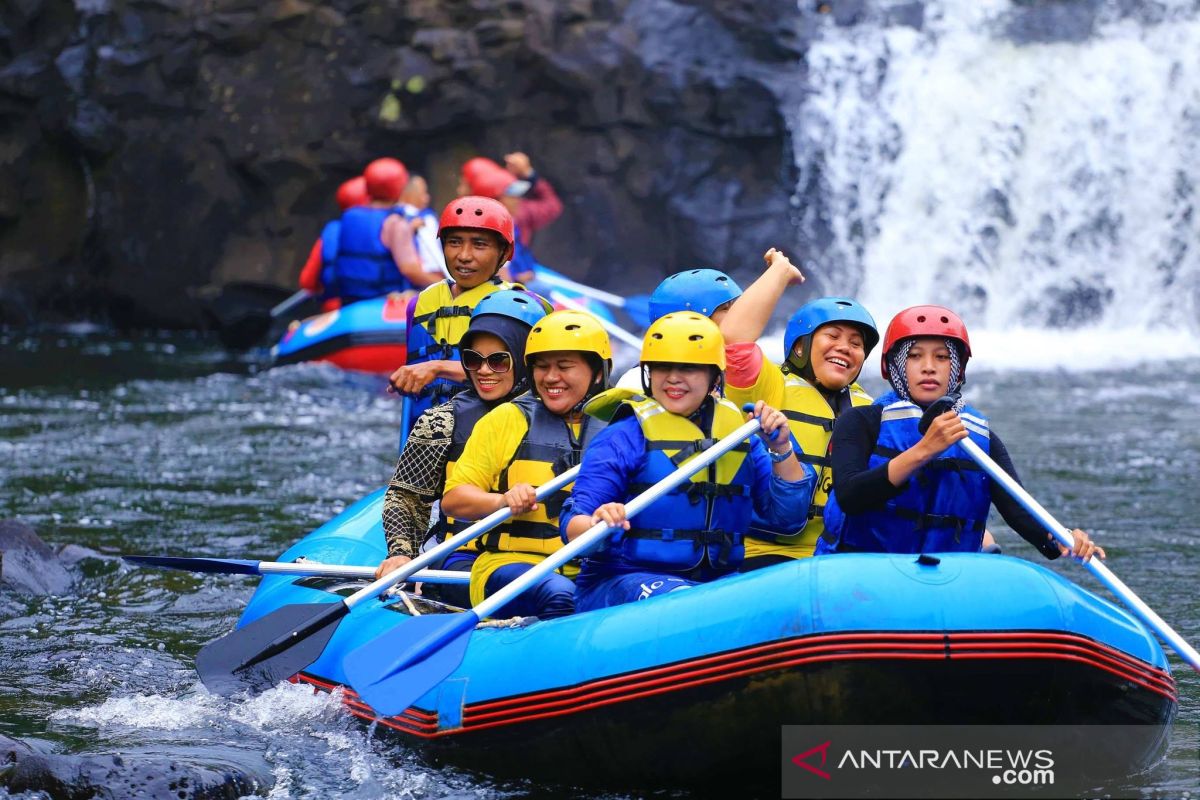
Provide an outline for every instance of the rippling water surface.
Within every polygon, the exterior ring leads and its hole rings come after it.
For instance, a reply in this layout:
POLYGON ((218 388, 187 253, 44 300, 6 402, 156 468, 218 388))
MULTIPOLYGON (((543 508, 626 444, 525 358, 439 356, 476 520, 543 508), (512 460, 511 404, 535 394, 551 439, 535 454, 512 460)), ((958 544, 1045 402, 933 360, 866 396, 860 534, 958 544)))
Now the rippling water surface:
MULTIPOLYGON (((78 544, 110 557, 82 559, 74 568, 76 587, 69 596, 31 598, 0 590, 0 731, 63 752, 141 752, 206 764, 233 764, 263 777, 275 798, 496 796, 536 793, 538 787, 497 785, 461 773, 430 770, 403 748, 374 738, 329 698, 287 685, 248 701, 213 697, 200 686, 192 667, 200 645, 231 628, 254 587, 254 579, 128 568, 113 556, 124 553, 164 553, 267 559, 390 477, 399 405, 380 380, 308 365, 261 372, 253 359, 233 360, 203 339, 167 336, 118 339, 100 332, 0 335, 0 517, 26 520, 53 546, 78 544)), ((1113 569, 1186 638, 1200 643, 1200 600, 1194 587, 1200 566, 1200 394, 1200 361, 1189 360, 1104 372, 972 373, 971 400, 989 413, 1035 497, 1066 523, 1086 527, 1108 548, 1113 569)), ((1173 795, 1189 789, 1178 766, 1195 755, 1196 739, 1184 737, 1149 781, 1155 790, 1173 795)), ((1180 661, 1172 660, 1181 695, 1180 721, 1200 724, 1200 679, 1180 661)), ((995 518, 992 527, 1009 553, 1040 558, 995 518)), ((1052 564, 1092 590, 1096 584, 1075 566, 1052 564)))

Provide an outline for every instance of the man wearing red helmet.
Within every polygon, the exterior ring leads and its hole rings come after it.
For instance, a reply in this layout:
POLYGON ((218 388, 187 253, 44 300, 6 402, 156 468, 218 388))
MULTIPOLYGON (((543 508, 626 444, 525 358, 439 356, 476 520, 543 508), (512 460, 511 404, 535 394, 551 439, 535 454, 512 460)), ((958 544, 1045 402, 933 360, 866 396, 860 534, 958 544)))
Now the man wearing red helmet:
POLYGON ((409 306, 407 334, 407 363, 389 377, 391 388, 414 397, 409 413, 411 420, 432 405, 444 402, 467 386, 458 347, 476 304, 492 292, 515 287, 499 279, 498 273, 512 253, 514 241, 513 220, 506 208, 494 199, 469 196, 456 199, 445 207, 439 220, 439 237, 450 277, 436 282, 423 290, 409 306))
POLYGON ((396 208, 408 180, 408 172, 402 163, 393 158, 382 158, 369 163, 362 176, 371 202, 344 210, 340 223, 336 257, 331 277, 337 289, 326 286, 326 292, 335 291, 344 304, 430 285, 441 277, 424 270, 414 242, 414 221, 407 220, 396 208))
POLYGON ((506 154, 504 167, 490 159, 481 157, 471 159, 464 163, 457 193, 489 197, 496 199, 505 205, 514 218, 515 242, 508 271, 516 281, 532 280, 536 262, 529 249, 535 232, 547 226, 561 215, 563 206, 552 185, 535 171, 528 155, 522 152, 506 154))
MULTIPOLYGON (((886 329, 881 371, 893 389, 868 406, 850 408, 837 419, 832 438, 833 489, 825 509, 825 528, 815 554, 847 552, 931 553, 935 552, 979 552, 990 506, 994 504, 1006 523, 1050 559, 1066 553, 1040 523, 974 462, 959 442, 968 437, 1019 483, 1019 478, 1005 447, 982 413, 962 401, 960 394, 971 349, 965 325, 955 313, 940 306, 917 306, 899 312, 886 329), (926 408, 946 395, 958 398, 953 408, 934 418, 924 434, 918 427, 926 408)), ((1075 529, 1073 555, 1086 559, 1105 554, 1083 531, 1075 529)))

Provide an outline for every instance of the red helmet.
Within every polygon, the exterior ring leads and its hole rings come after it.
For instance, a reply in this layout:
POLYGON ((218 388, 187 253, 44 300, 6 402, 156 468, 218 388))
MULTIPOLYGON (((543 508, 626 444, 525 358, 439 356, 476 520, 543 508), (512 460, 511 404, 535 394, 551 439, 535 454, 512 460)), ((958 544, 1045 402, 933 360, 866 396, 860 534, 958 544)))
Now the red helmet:
POLYGON ((342 183, 337 190, 335 197, 340 208, 344 211, 352 207, 364 205, 370 202, 370 196, 367 190, 365 177, 359 176, 342 183))
POLYGON ((380 158, 368 164, 363 173, 367 190, 371 199, 376 201, 393 202, 398 201, 409 179, 408 171, 400 161, 392 158, 380 158))
POLYGON ((491 198, 500 198, 516 178, 513 174, 496 162, 482 157, 477 157, 469 160, 462 166, 462 176, 471 194, 491 198))
POLYGON ((888 367, 889 355, 896 344, 905 339, 925 336, 955 339, 963 344, 965 350, 961 367, 964 374, 967 361, 972 354, 966 326, 958 315, 945 307, 930 305, 923 305, 908 308, 898 313, 889 324, 885 334, 881 362, 881 371, 883 379, 888 380, 888 367))
POLYGON ((514 244, 514 223, 511 215, 501 203, 491 198, 475 196, 466 196, 450 201, 441 214, 438 233, 440 238, 447 229, 459 228, 488 230, 497 233, 507 245, 510 255, 514 244))

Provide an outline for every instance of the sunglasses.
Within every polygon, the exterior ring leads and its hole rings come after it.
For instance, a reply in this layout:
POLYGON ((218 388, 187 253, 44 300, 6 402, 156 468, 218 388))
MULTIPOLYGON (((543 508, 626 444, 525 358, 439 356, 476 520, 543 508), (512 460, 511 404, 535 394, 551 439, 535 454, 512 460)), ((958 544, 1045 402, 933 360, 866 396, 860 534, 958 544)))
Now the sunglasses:
POLYGON ((471 349, 462 349, 461 354, 461 362, 466 371, 478 371, 486 363, 491 371, 497 373, 509 372, 512 365, 512 355, 506 351, 501 351, 485 356, 471 349))

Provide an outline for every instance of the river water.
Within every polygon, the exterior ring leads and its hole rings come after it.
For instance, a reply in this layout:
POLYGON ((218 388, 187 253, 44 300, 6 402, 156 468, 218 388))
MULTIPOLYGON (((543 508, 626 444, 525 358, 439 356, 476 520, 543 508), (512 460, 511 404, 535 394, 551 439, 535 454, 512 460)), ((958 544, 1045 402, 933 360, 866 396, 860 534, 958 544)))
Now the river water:
MULTIPOLYGON (((120 338, 97 330, 75 329, 36 334, 0 333, 0 518, 24 519, 54 546, 78 544, 110 557, 79 561, 71 595, 32 599, 0 590, 0 733, 35 741, 44 749, 77 753, 150 753, 202 764, 233 764, 262 776, 274 798, 516 796, 539 793, 535 786, 493 784, 477 776, 431 769, 402 747, 374 737, 328 698, 287 686, 247 701, 213 697, 200 686, 193 670, 194 653, 207 641, 232 628, 254 585, 254 579, 129 568, 112 556, 126 552, 272 559, 296 539, 387 480, 393 464, 399 405, 379 380, 308 364, 263 372, 253 357, 235 361, 202 338, 160 335, 120 338)), ((1200 600, 1194 586, 1200 563, 1200 394, 1200 360, 1161 361, 1161 341, 1145 353, 1153 362, 1111 370, 988 373, 972 364, 970 399, 990 414, 1033 494, 1065 523, 1086 527, 1108 548, 1112 568, 1188 640, 1200 643, 1200 600)), ((1195 736, 1177 736, 1167 760, 1142 781, 1157 796, 1178 796, 1191 789, 1182 766, 1195 757, 1195 736)), ((1175 658, 1182 722, 1200 724, 1200 679, 1175 658)), ((995 518, 991 526, 1009 554, 1041 558, 995 518)), ((1051 567, 1102 593, 1088 575, 1068 563, 1051 567)))

